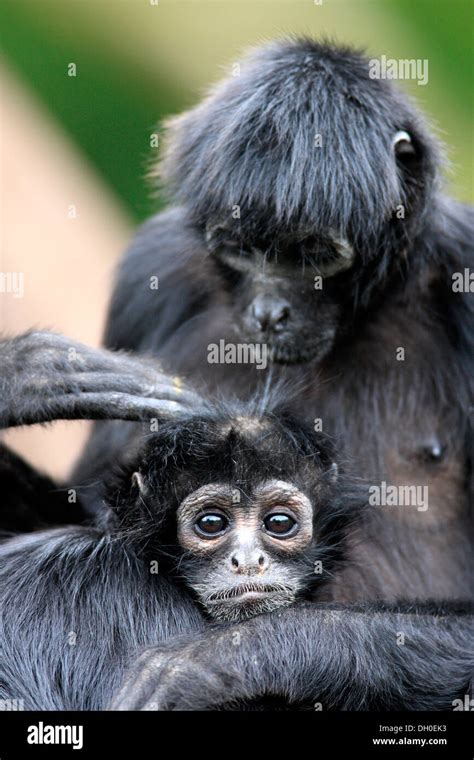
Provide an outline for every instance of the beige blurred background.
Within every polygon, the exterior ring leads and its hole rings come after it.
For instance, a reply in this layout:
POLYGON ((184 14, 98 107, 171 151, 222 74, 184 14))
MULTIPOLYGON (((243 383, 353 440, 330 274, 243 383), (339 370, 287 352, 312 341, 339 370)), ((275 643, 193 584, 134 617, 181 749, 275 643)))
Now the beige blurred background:
MULTIPOLYGON (((54 329, 81 341, 96 345, 100 343, 114 264, 128 240, 132 223, 124 207, 105 187, 95 171, 77 151, 31 93, 27 95, 12 73, 0 66, 1 108, 0 166, 1 176, 0 217, 1 247, 0 270, 4 272, 21 272, 24 276, 24 296, 20 299, 9 293, 0 294, 0 322, 3 333, 12 335, 34 327, 54 329)), ((26 428, 8 432, 3 436, 12 447, 36 465, 59 477, 64 475, 86 440, 88 423, 56 422, 54 426, 26 428)))

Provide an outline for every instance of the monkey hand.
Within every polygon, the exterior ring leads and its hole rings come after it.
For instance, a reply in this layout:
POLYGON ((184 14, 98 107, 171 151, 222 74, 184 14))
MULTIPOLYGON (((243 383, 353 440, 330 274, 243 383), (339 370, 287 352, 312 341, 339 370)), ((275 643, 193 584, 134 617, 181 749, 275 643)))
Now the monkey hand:
POLYGON ((333 640, 337 621, 329 611, 326 616, 328 630, 324 631, 318 623, 320 616, 313 603, 299 602, 286 608, 266 614, 259 615, 238 623, 215 625, 198 634, 169 641, 145 651, 132 665, 110 706, 111 710, 190 710, 194 711, 238 707, 242 704, 269 697, 283 698, 288 705, 312 701, 319 688, 318 648, 313 644, 325 632, 329 641, 333 640))
POLYGON ((214 626, 195 636, 173 641, 147 651, 135 662, 110 708, 118 710, 206 710, 235 706, 264 697, 283 698, 288 705, 308 704, 348 710, 369 709, 374 700, 385 709, 394 709, 392 705, 402 705, 404 709, 448 709, 454 699, 465 693, 472 671, 472 614, 434 615, 431 607, 384 609, 374 616, 372 607, 353 606, 345 608, 338 604, 298 602, 288 608, 254 617, 236 624, 214 626), (395 634, 408 625, 413 646, 399 647, 395 634), (419 653, 426 646, 432 662, 438 656, 436 672, 419 661, 419 653), (392 671, 404 675, 389 689, 392 671), (363 683, 355 690, 351 687, 363 673, 363 683), (369 633, 364 625, 368 618, 371 622, 369 633), (406 684, 400 693, 400 683, 406 684))
POLYGON ((234 700, 233 695, 237 692, 241 695, 245 693, 242 675, 232 668, 224 671, 219 662, 213 660, 212 653, 213 639, 212 634, 195 640, 175 642, 146 650, 131 667, 119 691, 115 696, 110 706, 110 710, 158 710, 162 711, 205 710, 234 700))
POLYGON ((257 632, 252 620, 230 626, 220 626, 197 636, 176 640, 147 650, 139 656, 128 672, 118 692, 113 699, 109 709, 120 710, 196 711, 213 709, 224 706, 231 707, 242 701, 260 696, 262 687, 256 675, 260 671, 257 653, 260 647, 255 636, 257 632), (245 651, 239 652, 244 636, 246 640, 245 651))
POLYGON ((166 419, 179 416, 203 405, 203 400, 198 394, 183 385, 180 379, 164 374, 154 360, 86 346, 58 334, 46 332, 29 332, 9 340, 0 341, 0 429, 22 425, 49 422, 58 419, 111 419, 142 420, 151 418, 166 419))

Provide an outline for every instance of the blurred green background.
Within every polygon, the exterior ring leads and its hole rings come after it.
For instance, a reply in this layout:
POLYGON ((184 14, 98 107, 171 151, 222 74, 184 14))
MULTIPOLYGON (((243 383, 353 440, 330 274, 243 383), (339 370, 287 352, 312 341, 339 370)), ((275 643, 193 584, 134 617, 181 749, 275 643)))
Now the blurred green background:
POLYGON ((322 6, 311 0, 208 0, 97 0, 0 0, 0 23, 2 47, 6 61, 32 89, 117 194, 135 219, 145 218, 156 204, 144 179, 150 157, 149 136, 159 120, 196 102, 207 85, 221 76, 228 64, 238 61, 243 48, 285 33, 325 34, 339 40, 364 46, 372 56, 429 59, 429 84, 403 83, 439 129, 439 134, 446 143, 452 167, 447 179, 456 198, 473 201, 472 151, 473 81, 472 44, 473 40, 472 1, 450 0, 323 0, 322 6), (67 65, 72 62, 77 65, 77 77, 67 77, 67 65))

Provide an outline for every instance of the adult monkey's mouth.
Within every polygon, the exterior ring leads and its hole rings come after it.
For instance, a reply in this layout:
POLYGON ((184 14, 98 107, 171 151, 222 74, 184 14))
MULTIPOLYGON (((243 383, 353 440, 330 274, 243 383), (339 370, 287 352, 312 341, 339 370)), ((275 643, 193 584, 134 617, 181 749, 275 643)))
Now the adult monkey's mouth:
POLYGON ((267 334, 255 334, 245 329, 245 338, 240 340, 246 344, 257 345, 264 348, 265 353, 262 352, 262 357, 266 358, 269 363, 286 365, 307 363, 315 359, 321 360, 330 352, 334 344, 334 336, 331 331, 330 335, 318 339, 312 338, 306 341, 297 335, 276 336, 267 334))
POLYGON ((312 344, 296 347, 289 342, 279 342, 275 344, 268 343, 268 358, 275 364, 300 364, 307 363, 315 359, 321 360, 329 353, 333 345, 333 340, 328 338, 312 344))

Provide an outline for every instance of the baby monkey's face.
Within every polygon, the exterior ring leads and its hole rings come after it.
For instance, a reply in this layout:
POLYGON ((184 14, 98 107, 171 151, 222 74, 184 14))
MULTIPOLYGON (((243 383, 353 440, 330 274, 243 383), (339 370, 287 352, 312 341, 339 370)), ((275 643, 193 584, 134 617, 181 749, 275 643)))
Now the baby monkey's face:
POLYGON ((234 622, 291 604, 304 585, 308 575, 308 562, 304 561, 305 553, 313 539, 313 508, 308 498, 291 483, 273 480, 253 488, 250 494, 228 484, 208 484, 191 493, 181 504, 178 510, 178 541, 184 552, 180 567, 189 585, 195 592, 209 615, 219 621, 234 622))

